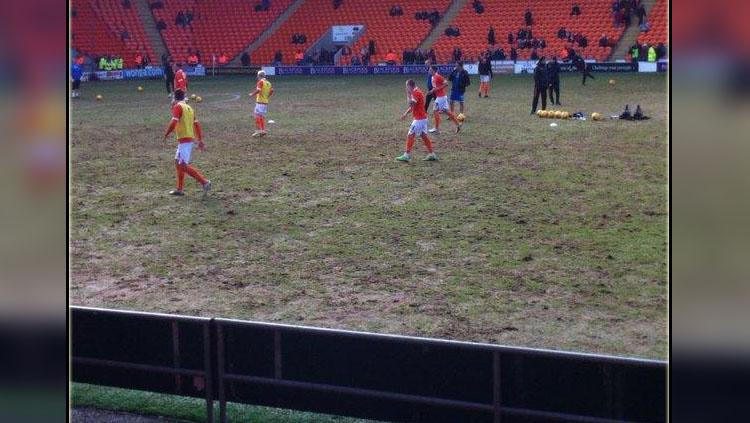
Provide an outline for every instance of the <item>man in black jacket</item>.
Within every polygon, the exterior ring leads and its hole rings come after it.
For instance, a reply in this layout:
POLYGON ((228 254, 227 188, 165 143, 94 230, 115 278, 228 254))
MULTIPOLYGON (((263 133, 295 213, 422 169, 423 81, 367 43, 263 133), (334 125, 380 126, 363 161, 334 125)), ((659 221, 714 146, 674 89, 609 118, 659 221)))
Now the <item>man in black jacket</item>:
POLYGON ((593 75, 590 72, 589 68, 587 64, 581 56, 576 54, 572 60, 573 63, 579 71, 583 74, 582 81, 582 85, 585 85, 587 77, 593 79, 595 79, 593 75))
POLYGON ((534 93, 531 113, 532 115, 536 113, 539 99, 541 96, 542 104, 542 110, 546 109, 548 83, 545 58, 541 56, 534 70, 534 93))
POLYGON ((168 57, 163 57, 163 69, 166 86, 168 97, 172 97, 172 92, 174 80, 174 76, 173 65, 174 65, 168 57))
POLYGON ((549 96, 550 102, 554 105, 561 105, 559 100, 560 94, 560 80, 559 75, 560 71, 560 67, 556 57, 553 57, 552 61, 547 63, 547 74, 549 82, 549 96))

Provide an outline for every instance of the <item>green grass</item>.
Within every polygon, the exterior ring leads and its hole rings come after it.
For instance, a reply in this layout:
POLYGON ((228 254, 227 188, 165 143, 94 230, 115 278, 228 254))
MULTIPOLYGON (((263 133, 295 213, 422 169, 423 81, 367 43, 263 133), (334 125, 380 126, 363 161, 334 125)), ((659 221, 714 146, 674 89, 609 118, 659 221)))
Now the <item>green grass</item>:
MULTIPOLYGON (((562 78, 564 110, 618 114, 626 104, 641 104, 651 121, 561 121, 559 128, 549 128, 550 120, 530 116, 531 79, 523 77, 496 77, 491 99, 476 99, 477 79, 467 94, 466 127, 459 136, 444 134, 434 141, 440 162, 403 164, 392 161, 402 151, 408 123, 397 120, 405 107, 403 77, 273 78, 275 92, 268 116, 277 121, 265 139, 252 139, 252 105, 247 96, 254 81, 241 77, 191 80, 191 89, 205 99, 195 107, 205 132, 208 152, 194 154, 194 165, 214 182, 214 192, 203 200, 194 181, 188 180, 186 198, 170 198, 166 194, 174 185, 174 142, 160 143, 170 115, 162 80, 84 84, 83 98, 71 104, 71 274, 70 297, 71 304, 259 320, 517 345, 658 358, 666 357, 666 185, 666 81, 663 75, 600 75, 583 88, 577 75, 562 78)), ((425 152, 418 144, 416 158, 425 152)))
MULTIPOLYGON (((206 401, 196 398, 181 397, 169 395, 76 383, 71 387, 71 402, 74 407, 87 407, 147 415, 162 416, 174 419, 193 422, 206 422, 206 401)), ((246 423, 365 423, 374 421, 356 419, 256 406, 227 403, 227 418, 229 422, 246 423)), ((218 401, 214 405, 215 419, 219 414, 218 401)))

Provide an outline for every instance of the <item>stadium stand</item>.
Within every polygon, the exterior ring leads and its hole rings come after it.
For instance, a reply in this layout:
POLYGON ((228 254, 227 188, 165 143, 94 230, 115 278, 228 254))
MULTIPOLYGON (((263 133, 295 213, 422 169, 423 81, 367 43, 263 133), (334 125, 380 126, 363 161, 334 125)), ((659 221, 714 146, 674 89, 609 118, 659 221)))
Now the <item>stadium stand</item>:
MULTIPOLYGON (((518 29, 525 28, 524 15, 527 8, 531 9, 533 16, 532 32, 534 38, 546 40, 546 49, 536 49, 539 55, 552 56, 557 55, 565 46, 570 46, 586 58, 594 58, 600 61, 606 60, 610 56, 612 47, 598 47, 598 40, 604 33, 614 44, 621 38, 624 28, 615 28, 611 14, 611 0, 586 0, 574 1, 581 7, 581 16, 572 16, 570 12, 573 2, 552 2, 541 0, 502 0, 483 2, 484 12, 478 15, 471 2, 468 2, 451 25, 460 29, 460 37, 451 37, 442 34, 433 47, 442 63, 451 61, 453 48, 458 45, 463 51, 465 58, 476 59, 481 51, 485 51, 488 46, 487 34, 489 27, 493 25, 496 35, 495 49, 502 47, 508 56, 512 46, 508 43, 507 36, 509 32, 517 35, 518 29), (589 45, 584 49, 556 37, 561 26, 571 32, 585 34, 589 45)), ((527 60, 531 54, 531 49, 518 49, 518 60, 527 60)))
POLYGON ((260 1, 236 0, 216 0, 206 1, 184 0, 182 1, 164 1, 164 8, 152 8, 153 16, 156 22, 163 20, 167 28, 161 31, 162 36, 173 59, 177 61, 185 61, 189 51, 196 51, 201 57, 201 63, 211 64, 211 55, 224 53, 231 58, 239 55, 246 46, 255 39, 279 17, 291 4, 293 0, 271 0, 267 10, 255 10, 260 1), (188 25, 178 25, 176 21, 179 12, 190 12, 194 18, 188 25))
POLYGON ((414 15, 421 11, 437 11, 442 15, 450 4, 450 0, 411 0, 407 1, 387 0, 344 0, 338 8, 334 8, 332 0, 308 0, 286 20, 268 40, 251 54, 251 62, 258 64, 268 64, 273 62, 274 54, 277 50, 282 51, 283 63, 292 65, 295 51, 300 48, 304 51, 316 42, 333 25, 365 24, 365 31, 353 48, 355 52, 367 45, 370 39, 375 41, 376 54, 371 58, 371 63, 383 61, 388 49, 393 49, 400 58, 404 49, 415 49, 428 34, 432 25, 426 20, 417 20, 414 15), (307 39, 305 43, 297 44, 292 43, 292 36, 297 33, 304 33, 307 39), (403 16, 390 16, 389 11, 396 4, 402 6, 403 16))
POLYGON ((652 28, 647 32, 643 32, 638 36, 638 41, 642 44, 656 45, 660 43, 668 44, 668 25, 667 2, 666 0, 657 0, 646 19, 652 28))
POLYGON ((145 53, 154 62, 158 63, 158 59, 155 55, 134 5, 126 8, 122 0, 72 0, 72 9, 76 13, 71 18, 72 47, 78 51, 83 52, 92 56, 107 55, 123 57, 125 67, 134 67, 136 53, 145 53))

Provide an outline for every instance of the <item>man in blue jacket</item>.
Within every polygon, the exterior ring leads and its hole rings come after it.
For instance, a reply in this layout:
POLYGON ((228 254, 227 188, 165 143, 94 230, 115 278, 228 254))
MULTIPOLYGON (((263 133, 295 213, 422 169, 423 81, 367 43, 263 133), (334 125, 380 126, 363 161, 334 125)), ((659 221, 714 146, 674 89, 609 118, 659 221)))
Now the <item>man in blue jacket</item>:
POLYGON ((80 96, 79 90, 82 76, 83 72, 81 65, 80 65, 74 61, 71 66, 72 89, 71 98, 79 98, 80 96))
POLYGON ((449 77, 449 81, 451 81, 450 109, 453 113, 455 101, 459 103, 459 112, 464 113, 464 95, 466 87, 470 85, 470 78, 468 72, 463 68, 463 63, 459 61, 449 77))

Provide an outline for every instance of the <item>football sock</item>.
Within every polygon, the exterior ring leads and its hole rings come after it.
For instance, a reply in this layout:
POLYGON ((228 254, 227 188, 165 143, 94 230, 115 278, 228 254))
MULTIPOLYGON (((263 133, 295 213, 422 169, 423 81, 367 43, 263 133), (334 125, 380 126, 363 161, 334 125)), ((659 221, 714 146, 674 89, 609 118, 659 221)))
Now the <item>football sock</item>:
POLYGON ((183 164, 183 168, 185 173, 186 173, 195 179, 202 185, 206 183, 207 179, 197 170, 188 164, 183 164))
POLYGON ((176 188, 178 191, 182 191, 184 186, 185 172, 180 164, 176 164, 176 170, 177 184, 176 188))
POLYGON ((422 138, 423 142, 429 153, 433 153, 433 146, 431 140, 426 134, 422 134, 422 138))
POLYGON ((415 140, 415 135, 413 134, 409 135, 408 135, 407 139, 406 148, 406 153, 409 154, 412 152, 415 140))

